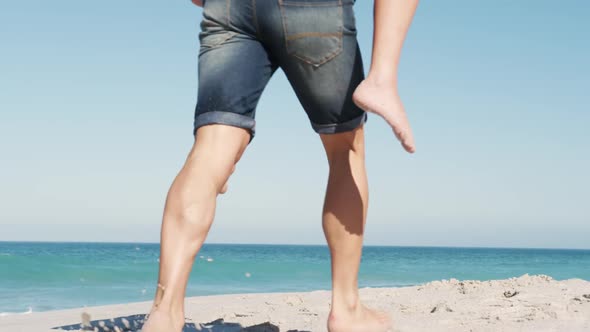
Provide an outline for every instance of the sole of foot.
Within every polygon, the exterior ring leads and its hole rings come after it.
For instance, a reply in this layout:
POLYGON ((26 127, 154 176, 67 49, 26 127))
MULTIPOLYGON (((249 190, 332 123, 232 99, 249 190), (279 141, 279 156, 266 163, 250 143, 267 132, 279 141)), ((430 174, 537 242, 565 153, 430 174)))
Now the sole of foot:
POLYGON ((402 103, 398 95, 394 86, 386 84, 381 85, 372 82, 368 80, 364 80, 356 89, 353 95, 353 100, 356 105, 365 111, 371 113, 376 114, 383 118, 391 127, 395 135, 401 143, 404 149, 410 153, 414 153, 416 149, 411 128, 402 103))

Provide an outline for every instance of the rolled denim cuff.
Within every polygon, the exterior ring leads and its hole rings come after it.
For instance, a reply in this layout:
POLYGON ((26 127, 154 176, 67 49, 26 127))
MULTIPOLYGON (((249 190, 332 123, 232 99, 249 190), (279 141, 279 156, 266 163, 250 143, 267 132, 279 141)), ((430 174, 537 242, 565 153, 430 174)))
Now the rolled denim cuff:
POLYGON ((211 111, 209 112, 201 113, 195 117, 194 122, 193 136, 195 135, 198 128, 206 125, 215 124, 220 124, 232 126, 247 129, 251 135, 250 140, 251 142, 255 134, 255 120, 251 117, 235 113, 230 112, 218 111, 211 111))
POLYGON ((319 134, 333 134, 351 131, 366 123, 367 119, 367 113, 363 111, 363 114, 357 117, 342 123, 334 124, 318 124, 312 123, 312 128, 319 134))

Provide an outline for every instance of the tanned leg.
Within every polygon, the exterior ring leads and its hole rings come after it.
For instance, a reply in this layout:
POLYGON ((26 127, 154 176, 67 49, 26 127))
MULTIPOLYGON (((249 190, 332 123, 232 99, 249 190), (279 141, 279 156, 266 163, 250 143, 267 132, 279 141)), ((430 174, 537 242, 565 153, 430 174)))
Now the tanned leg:
POLYGON ((362 251, 363 239, 368 203, 368 189, 365 165, 364 138, 364 131, 362 127, 350 132, 321 136, 327 155, 330 169, 323 213, 323 229, 331 252, 332 284, 332 306, 328 321, 328 331, 333 332, 385 332, 391 327, 391 319, 387 314, 368 309, 360 303, 358 292, 358 275, 362 251))
POLYGON ((161 231, 161 246, 158 285, 154 302, 148 321, 144 325, 142 332, 181 332, 184 324, 184 300, 187 283, 195 257, 204 242, 214 218, 216 198, 222 191, 226 190, 226 183, 250 140, 250 133, 244 129, 222 125, 209 125, 201 127, 197 130, 195 143, 183 167, 175 179, 168 193, 165 206, 161 231))

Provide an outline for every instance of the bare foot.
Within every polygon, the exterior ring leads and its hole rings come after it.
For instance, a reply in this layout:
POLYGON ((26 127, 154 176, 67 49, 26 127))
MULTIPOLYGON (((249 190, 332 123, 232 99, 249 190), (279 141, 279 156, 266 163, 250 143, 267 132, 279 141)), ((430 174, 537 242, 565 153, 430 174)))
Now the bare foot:
POLYGON ((334 311, 330 312, 328 323, 328 332, 384 332, 391 331, 392 327, 392 320, 389 314, 383 312, 372 310, 362 305, 359 305, 358 309, 351 312, 334 313, 334 311))
POLYGON ((161 311, 154 309, 149 315, 148 320, 144 324, 140 332, 182 332, 184 325, 184 318, 180 319, 177 318, 175 319, 172 314, 161 311))
POLYGON ((391 84, 380 84, 372 81, 369 77, 358 86, 353 95, 353 100, 357 106, 368 112, 376 114, 385 119, 392 128, 394 133, 401 143, 405 150, 411 153, 415 153, 415 144, 411 128, 402 103, 397 92, 396 87, 391 84))

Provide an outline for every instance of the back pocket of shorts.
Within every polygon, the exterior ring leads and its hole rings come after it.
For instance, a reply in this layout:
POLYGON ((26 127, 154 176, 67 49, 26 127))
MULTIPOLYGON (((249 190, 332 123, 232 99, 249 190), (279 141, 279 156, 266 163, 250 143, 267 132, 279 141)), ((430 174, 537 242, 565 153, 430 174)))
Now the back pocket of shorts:
POLYGON ((278 0, 281 6, 284 34, 287 53, 315 66, 319 66, 327 62, 335 57, 342 52, 343 28, 343 11, 342 0, 278 0))

